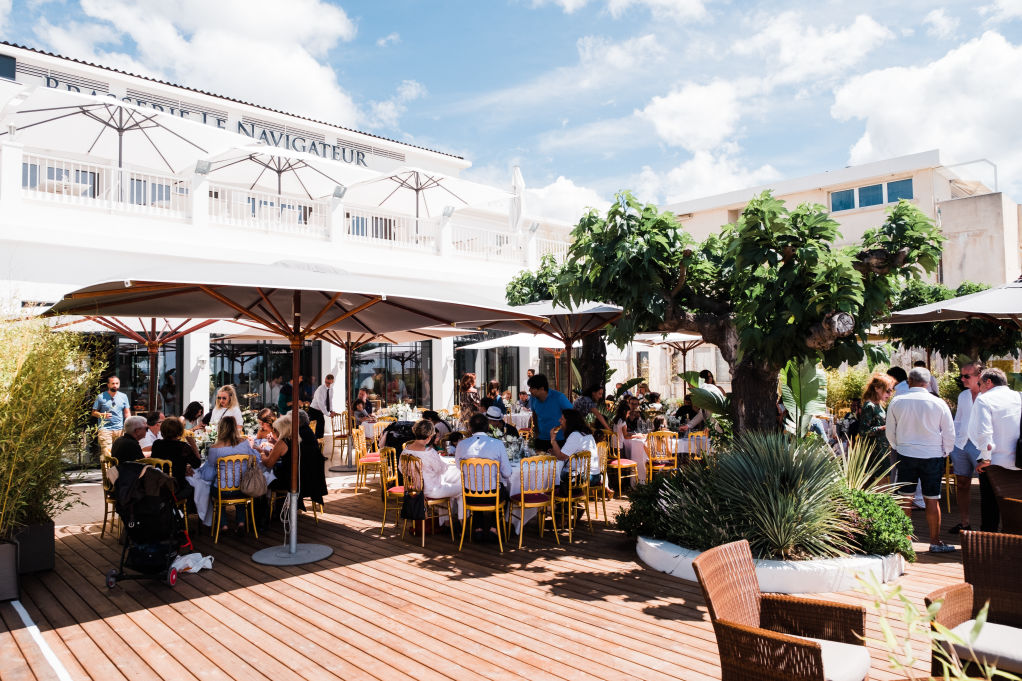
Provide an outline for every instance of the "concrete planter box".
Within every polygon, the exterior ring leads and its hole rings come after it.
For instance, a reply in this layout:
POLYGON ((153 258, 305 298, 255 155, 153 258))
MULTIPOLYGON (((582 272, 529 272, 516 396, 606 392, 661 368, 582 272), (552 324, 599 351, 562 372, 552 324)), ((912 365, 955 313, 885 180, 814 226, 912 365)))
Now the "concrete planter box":
MULTIPOLYGON (((855 590, 862 587, 855 575, 872 573, 882 584, 893 580, 905 573, 905 560, 899 553, 886 556, 875 556, 855 555, 841 558, 795 561, 755 560, 756 571, 761 591, 787 594, 824 593, 855 590)), ((637 552, 640 559, 653 569, 691 581, 697 581, 692 562, 701 552, 684 548, 666 541, 640 536, 637 541, 637 552)))
POLYGON ((19 577, 17 569, 17 561, 18 545, 12 542, 0 540, 0 602, 19 598, 19 577))
POLYGON ((22 527, 12 535, 12 540, 19 546, 18 557, 18 574, 24 574, 52 570, 55 563, 55 526, 53 520, 43 523, 35 524, 22 527))

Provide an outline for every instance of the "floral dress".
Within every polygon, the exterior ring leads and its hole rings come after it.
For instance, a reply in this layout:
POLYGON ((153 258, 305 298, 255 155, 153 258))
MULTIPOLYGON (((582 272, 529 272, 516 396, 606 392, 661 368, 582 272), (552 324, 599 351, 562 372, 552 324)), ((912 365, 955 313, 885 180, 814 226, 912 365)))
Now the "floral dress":
POLYGON ((883 464, 887 462, 889 454, 889 446, 885 433, 884 427, 886 423, 886 411, 882 405, 868 400, 863 403, 859 419, 858 432, 859 436, 867 438, 867 442, 871 442, 874 448, 871 460, 886 468, 883 464))

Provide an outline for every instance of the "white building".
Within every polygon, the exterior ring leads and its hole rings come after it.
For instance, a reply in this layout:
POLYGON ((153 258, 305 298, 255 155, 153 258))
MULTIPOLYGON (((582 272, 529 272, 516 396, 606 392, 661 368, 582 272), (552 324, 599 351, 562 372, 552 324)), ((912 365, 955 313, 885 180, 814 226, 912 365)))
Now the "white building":
MULTIPOLYGON (((196 165, 175 173, 163 168, 134 165, 128 157, 120 167, 117 158, 62 149, 59 133, 40 145, 37 128, 28 144, 13 115, 29 93, 48 90, 102 97, 220 129, 240 146, 258 142, 324 158, 333 163, 384 172, 406 166, 456 176, 471 165, 463 158, 271 109, 6 43, 0 43, 0 286, 4 305, 24 306, 51 303, 70 290, 101 280, 108 263, 137 262, 142 273, 147 262, 178 257, 258 263, 292 260, 335 263, 351 271, 395 272, 458 282, 503 304, 505 284, 521 269, 534 267, 543 253, 565 254, 570 226, 527 214, 511 225, 508 202, 438 211, 419 218, 344 201, 343 190, 327 197, 270 196, 206 177, 196 165)), ((209 406, 211 384, 231 382, 256 405, 272 402, 280 375, 289 375, 282 348, 266 344, 211 344, 209 335, 198 331, 169 346, 162 352, 159 378, 169 411, 179 412, 193 399, 209 406)), ((494 376, 496 359, 473 353, 456 353, 451 340, 374 348, 353 359, 356 386, 383 369, 381 395, 388 383, 401 384, 418 402, 439 408, 452 404, 456 370, 476 369, 482 379, 494 376)), ((129 394, 144 395, 145 349, 121 338, 109 359, 129 394)), ((343 377, 344 352, 318 341, 303 353, 303 372, 319 379, 328 372, 343 377)), ((499 377, 507 385, 521 385, 527 367, 538 365, 539 356, 523 356, 499 377)))

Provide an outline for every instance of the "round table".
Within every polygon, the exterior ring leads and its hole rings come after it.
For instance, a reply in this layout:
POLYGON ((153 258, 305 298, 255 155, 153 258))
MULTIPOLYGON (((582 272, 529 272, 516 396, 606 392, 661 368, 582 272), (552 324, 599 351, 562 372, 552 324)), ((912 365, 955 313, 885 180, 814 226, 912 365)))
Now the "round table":
POLYGON ((532 411, 523 411, 521 412, 508 414, 504 416, 504 421, 513 426, 519 431, 526 428, 531 428, 532 418, 532 411))
MULTIPOLYGON (((507 487, 511 498, 521 493, 521 483, 520 464, 513 462, 511 475, 509 479, 501 479, 507 487)), ((524 518, 519 518, 517 514, 510 512, 516 507, 509 501, 507 506, 511 522, 519 534, 521 530, 521 526, 534 518, 538 512, 538 508, 525 508, 524 518)), ((461 495, 452 498, 452 504, 459 519, 464 520, 463 510, 461 504, 461 495)), ((558 483, 565 461, 557 461, 555 469, 553 484, 558 483)), ((451 467, 456 467, 457 465, 454 457, 440 457, 451 467)))

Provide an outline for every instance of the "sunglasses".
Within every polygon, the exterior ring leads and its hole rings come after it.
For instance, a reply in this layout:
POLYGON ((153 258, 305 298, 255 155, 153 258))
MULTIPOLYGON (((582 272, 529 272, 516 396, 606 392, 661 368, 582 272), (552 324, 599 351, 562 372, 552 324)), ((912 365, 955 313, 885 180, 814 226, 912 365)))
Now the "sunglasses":
POLYGON ((973 374, 962 373, 961 375, 960 373, 960 378, 963 380, 977 377, 977 375, 973 374))

